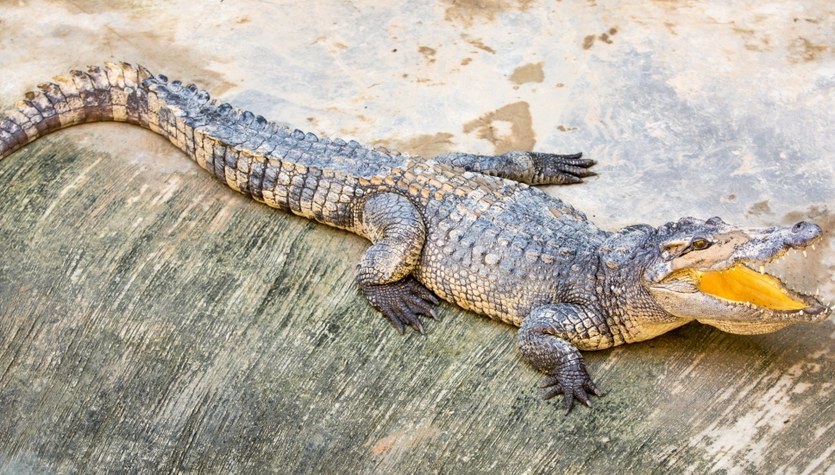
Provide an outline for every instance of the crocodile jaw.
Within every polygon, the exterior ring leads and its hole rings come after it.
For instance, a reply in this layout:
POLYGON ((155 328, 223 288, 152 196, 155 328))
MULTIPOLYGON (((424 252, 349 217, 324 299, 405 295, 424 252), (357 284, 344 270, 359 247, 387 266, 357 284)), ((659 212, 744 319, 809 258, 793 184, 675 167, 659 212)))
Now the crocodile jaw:
POLYGON ((764 266, 781 258, 790 250, 801 251, 813 245, 821 236, 820 228, 808 223, 800 223, 793 228, 732 229, 721 224, 721 234, 726 240, 703 253, 694 253, 660 262, 653 270, 654 277, 646 285, 660 307, 672 315, 685 319, 694 319, 732 333, 751 334, 771 332, 795 323, 823 321, 831 314, 831 308, 816 298, 791 289, 777 277, 765 273, 764 266))
POLYGON ((831 308, 814 297, 792 290, 776 277, 756 271, 741 263, 736 263, 728 269, 719 271, 700 271, 693 269, 686 269, 675 272, 660 283, 649 288, 660 306, 672 314, 682 318, 694 319, 731 333, 746 334, 768 333, 799 322, 813 322, 825 320, 831 314, 831 308))

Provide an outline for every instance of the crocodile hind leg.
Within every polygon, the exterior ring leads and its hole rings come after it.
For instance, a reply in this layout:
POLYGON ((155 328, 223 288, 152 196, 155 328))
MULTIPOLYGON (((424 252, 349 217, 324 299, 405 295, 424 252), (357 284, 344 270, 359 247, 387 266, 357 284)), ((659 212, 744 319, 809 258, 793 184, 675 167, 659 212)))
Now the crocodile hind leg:
POLYGON ((356 279, 360 288, 372 306, 378 310, 402 333, 407 325, 423 334, 423 328, 418 315, 436 318, 434 308, 440 301, 411 275, 419 261, 426 236, 425 226, 421 214, 406 197, 391 192, 371 196, 363 207, 362 224, 364 233, 373 243, 358 265, 356 279))
POLYGON ((570 411, 576 398, 590 407, 589 393, 599 396, 604 395, 596 386, 588 374, 581 354, 575 345, 579 344, 586 349, 597 349, 611 346, 608 330, 603 321, 581 306, 570 304, 553 304, 536 308, 523 321, 518 334, 518 346, 524 359, 538 369, 548 375, 541 386, 549 387, 544 398, 549 399, 559 394, 563 394, 566 411, 570 411))
POLYGON ((504 178, 533 185, 581 183, 583 178, 595 175, 590 169, 596 162, 592 160, 582 158, 582 153, 564 155, 534 152, 513 151, 500 155, 476 155, 464 153, 452 153, 435 156, 433 160, 471 171, 504 178))

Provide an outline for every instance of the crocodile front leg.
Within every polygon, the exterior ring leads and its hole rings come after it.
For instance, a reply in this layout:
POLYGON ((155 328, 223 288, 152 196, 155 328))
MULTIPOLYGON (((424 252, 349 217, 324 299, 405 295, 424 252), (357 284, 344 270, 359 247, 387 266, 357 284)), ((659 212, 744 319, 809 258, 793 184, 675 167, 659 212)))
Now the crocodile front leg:
POLYGON ((575 398, 590 406, 588 393, 600 396, 604 395, 596 386, 588 374, 581 354, 575 345, 580 345, 585 348, 599 348, 607 330, 599 328, 596 322, 603 322, 602 318, 597 317, 592 311, 578 305, 568 304, 553 304, 536 308, 523 321, 518 334, 518 346, 525 360, 548 375, 541 386, 550 388, 545 395, 546 400, 563 393, 566 412, 571 410, 575 398))
POLYGON ((582 153, 566 155, 532 152, 513 151, 500 155, 478 155, 463 153, 452 153, 440 155, 433 158, 437 162, 451 165, 465 170, 508 179, 533 185, 581 183, 583 178, 595 175, 589 168, 597 162, 582 158, 582 153))
POLYGON ((381 312, 402 334, 406 324, 423 334, 423 327, 418 316, 422 315, 436 318, 434 308, 440 301, 427 289, 410 275, 418 263, 426 236, 425 224, 421 215, 414 205, 405 197, 394 193, 382 193, 368 198, 363 208, 362 223, 364 233, 373 243, 357 266, 356 281, 372 306, 381 312))

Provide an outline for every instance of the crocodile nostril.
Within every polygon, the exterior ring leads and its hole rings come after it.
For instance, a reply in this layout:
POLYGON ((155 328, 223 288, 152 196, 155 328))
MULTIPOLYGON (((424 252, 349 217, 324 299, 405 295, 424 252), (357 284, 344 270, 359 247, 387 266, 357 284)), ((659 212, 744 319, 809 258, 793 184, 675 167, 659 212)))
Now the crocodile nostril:
POLYGON ((822 233, 822 229, 817 225, 811 222, 801 221, 792 226, 791 231, 792 239, 796 245, 804 245, 818 238, 822 233))

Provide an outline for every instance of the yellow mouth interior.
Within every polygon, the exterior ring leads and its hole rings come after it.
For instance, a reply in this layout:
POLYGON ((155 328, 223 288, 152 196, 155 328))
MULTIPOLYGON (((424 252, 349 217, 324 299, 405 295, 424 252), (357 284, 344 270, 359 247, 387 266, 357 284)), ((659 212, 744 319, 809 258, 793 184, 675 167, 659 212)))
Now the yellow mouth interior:
POLYGON ((706 272, 690 270, 695 279, 697 288, 702 292, 731 301, 740 302, 747 302, 756 306, 781 311, 799 310, 807 307, 806 304, 791 297, 779 279, 753 270, 744 265, 738 263, 726 270, 713 272, 706 272))

